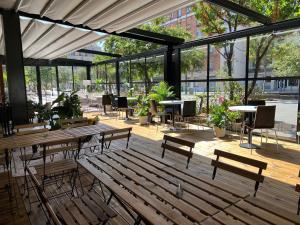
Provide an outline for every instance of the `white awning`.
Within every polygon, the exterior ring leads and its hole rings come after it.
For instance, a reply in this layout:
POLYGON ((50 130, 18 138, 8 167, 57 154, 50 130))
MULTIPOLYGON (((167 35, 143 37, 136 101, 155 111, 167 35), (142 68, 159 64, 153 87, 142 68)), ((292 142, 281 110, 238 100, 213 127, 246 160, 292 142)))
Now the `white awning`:
MULTIPOLYGON (((186 6, 195 2, 195 0, 71 0, 0 0, 0 8, 11 9, 32 14, 37 14, 55 20, 60 20, 69 22, 75 25, 85 25, 93 29, 101 29, 110 32, 123 32, 144 23, 157 17, 165 15, 179 8, 186 6)), ((21 17, 21 26, 24 57, 52 59, 56 58, 105 38, 107 34, 80 29, 27 18, 21 17)))

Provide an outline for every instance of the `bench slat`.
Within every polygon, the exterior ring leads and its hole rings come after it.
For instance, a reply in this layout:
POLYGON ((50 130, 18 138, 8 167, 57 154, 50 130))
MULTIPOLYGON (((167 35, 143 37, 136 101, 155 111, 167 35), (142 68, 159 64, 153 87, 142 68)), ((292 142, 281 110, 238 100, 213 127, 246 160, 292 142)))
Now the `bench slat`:
POLYGON ((222 157, 236 161, 256 167, 263 169, 266 169, 267 167, 267 163, 260 161, 256 160, 241 156, 227 152, 216 149, 215 148, 214 154, 218 156, 222 157))
POLYGON ((161 147, 169 150, 174 152, 188 157, 192 157, 193 153, 191 152, 177 147, 163 143, 162 143, 161 147))
POLYGON ((211 165, 218 168, 234 173, 240 175, 258 182, 263 182, 264 180, 264 176, 262 175, 257 174, 253 172, 248 171, 240 168, 236 167, 230 165, 219 161, 213 160, 212 159, 211 165))
POLYGON ((175 137, 170 136, 168 135, 164 135, 164 140, 170 141, 175 143, 187 146, 191 148, 194 148, 195 147, 195 143, 187 140, 175 137))
POLYGON ((111 141, 121 139, 128 138, 129 135, 127 134, 121 134, 123 135, 118 135, 109 137, 105 137, 104 140, 105 141, 111 141))

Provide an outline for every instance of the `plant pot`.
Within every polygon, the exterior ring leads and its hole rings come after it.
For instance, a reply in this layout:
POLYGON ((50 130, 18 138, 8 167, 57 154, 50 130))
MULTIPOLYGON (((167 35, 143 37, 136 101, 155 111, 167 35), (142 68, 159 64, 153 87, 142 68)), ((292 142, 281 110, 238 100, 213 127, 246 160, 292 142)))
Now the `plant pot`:
POLYGON ((238 133, 241 129, 242 122, 233 122, 231 126, 232 131, 238 131, 238 133))
POLYGON ((139 116, 139 121, 140 125, 144 125, 148 124, 148 116, 139 116))
POLYGON ((221 128, 214 126, 213 129, 214 131, 214 135, 219 138, 220 138, 225 136, 226 132, 225 128, 221 128))

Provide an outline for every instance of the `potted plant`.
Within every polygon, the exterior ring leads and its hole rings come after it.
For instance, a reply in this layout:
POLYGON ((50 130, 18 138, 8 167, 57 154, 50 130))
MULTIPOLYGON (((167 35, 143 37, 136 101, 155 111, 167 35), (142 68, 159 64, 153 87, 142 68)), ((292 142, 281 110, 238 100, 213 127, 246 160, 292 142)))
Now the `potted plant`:
POLYGON ((213 125, 214 135, 219 138, 222 137, 224 137, 226 133, 226 126, 227 110, 225 104, 216 104, 211 107, 211 112, 209 118, 209 123, 213 125))
POLYGON ((158 102, 174 97, 175 95, 172 89, 173 89, 173 87, 168 85, 168 83, 163 81, 161 81, 158 85, 154 85, 151 90, 149 96, 149 98, 158 102))
POLYGON ((144 125, 148 123, 149 106, 149 100, 147 96, 140 96, 138 100, 137 106, 138 112, 139 121, 140 125, 144 125))

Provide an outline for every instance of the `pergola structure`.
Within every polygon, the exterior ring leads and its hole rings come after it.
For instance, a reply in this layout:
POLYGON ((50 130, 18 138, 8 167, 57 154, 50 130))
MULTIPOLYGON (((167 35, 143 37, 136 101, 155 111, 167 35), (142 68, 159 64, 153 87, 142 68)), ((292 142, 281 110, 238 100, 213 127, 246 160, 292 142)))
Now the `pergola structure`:
MULTIPOLYGON (((39 66, 83 66, 87 68, 87 79, 90 79, 90 71, 92 66, 108 63, 115 63, 117 93, 120 94, 120 84, 119 63, 123 61, 156 55, 164 55, 164 78, 169 84, 174 86, 176 95, 180 98, 181 70, 181 50, 198 46, 207 45, 208 54, 211 44, 242 38, 247 38, 246 71, 245 85, 247 90, 249 79, 248 75, 249 43, 250 36, 262 34, 299 27, 300 18, 273 23, 270 18, 228 0, 205 0, 208 2, 241 14, 263 25, 217 36, 210 37, 189 42, 185 42, 181 39, 136 28, 137 26, 157 17, 165 15, 175 10, 194 3, 194 0, 175 0, 171 1, 159 0, 109 0, 105 1, 89 0, 64 1, 52 0, 5 0, 0 2, 0 11, 2 18, 3 33, 0 33, 0 46, 1 62, 7 65, 9 97, 12 107, 19 110, 14 110, 14 118, 16 123, 23 123, 27 121, 26 110, 26 89, 24 79, 24 66, 36 66, 39 81, 39 66), (159 44, 163 47, 153 51, 127 56, 84 49, 90 44, 103 39, 109 35, 114 35, 159 44), (94 64, 86 61, 61 58, 66 54, 75 51, 92 54, 109 56, 113 59, 94 64)), ((209 69, 208 67, 206 83, 209 88, 209 69)), ((41 99, 41 90, 38 86, 39 99, 41 99)), ((207 63, 209 67, 209 54, 207 55, 207 63)))

